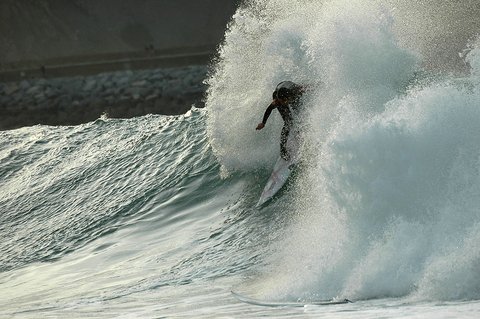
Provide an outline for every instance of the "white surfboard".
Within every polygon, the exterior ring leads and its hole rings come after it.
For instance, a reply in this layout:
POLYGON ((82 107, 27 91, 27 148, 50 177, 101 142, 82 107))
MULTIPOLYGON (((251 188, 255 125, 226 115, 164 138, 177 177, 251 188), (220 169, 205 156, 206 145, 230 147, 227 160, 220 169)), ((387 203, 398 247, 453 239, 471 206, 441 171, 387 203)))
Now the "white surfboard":
POLYGON ((263 300, 249 297, 238 293, 231 290, 232 295, 239 300, 245 303, 253 305, 269 307, 303 307, 311 305, 321 306, 332 305, 336 305, 350 303, 353 302, 347 299, 335 300, 334 299, 330 300, 325 300, 303 301, 281 301, 263 300))
POLYGON ((286 161, 281 157, 278 158, 271 175, 264 188, 261 195, 259 200, 256 205, 256 207, 260 207, 262 205, 274 196, 283 186, 287 180, 291 173, 294 166, 299 160, 299 151, 300 145, 299 140, 299 136, 298 132, 294 132, 293 129, 287 141, 287 149, 291 157, 289 161, 286 161))

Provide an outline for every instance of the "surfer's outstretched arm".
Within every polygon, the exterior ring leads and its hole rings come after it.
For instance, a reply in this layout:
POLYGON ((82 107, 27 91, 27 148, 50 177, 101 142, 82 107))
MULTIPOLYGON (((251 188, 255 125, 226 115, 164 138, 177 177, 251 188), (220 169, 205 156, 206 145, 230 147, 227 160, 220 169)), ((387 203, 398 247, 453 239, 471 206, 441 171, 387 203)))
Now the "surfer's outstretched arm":
POLYGON ((262 122, 257 125, 256 130, 260 130, 263 129, 273 109, 277 107, 276 106, 275 102, 272 102, 267 108, 264 114, 262 122))

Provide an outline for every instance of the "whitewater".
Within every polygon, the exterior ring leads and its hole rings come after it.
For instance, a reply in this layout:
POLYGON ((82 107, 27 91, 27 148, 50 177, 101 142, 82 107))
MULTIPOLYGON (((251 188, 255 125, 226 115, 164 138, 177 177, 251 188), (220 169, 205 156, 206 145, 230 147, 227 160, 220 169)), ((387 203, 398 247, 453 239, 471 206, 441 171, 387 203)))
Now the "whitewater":
MULTIPOLYGON (((457 54, 460 64, 442 66, 435 59, 446 55, 423 41, 405 21, 417 9, 391 1, 259 1, 245 1, 232 18, 207 78, 206 108, 195 108, 179 116, 150 115, 128 119, 101 118, 78 126, 35 126, 0 132, 0 318, 372 318, 478 318, 480 312, 480 41, 473 36, 457 54), (263 131, 254 130, 269 103, 274 86, 285 79, 308 86, 298 120, 302 138, 302 160, 283 189, 265 206, 254 208, 279 153, 280 115, 273 113, 263 131), (279 301, 352 300, 343 305, 268 308, 241 303, 230 291, 265 300, 279 301)), ((420 35, 428 32, 425 20, 414 26, 420 35)))

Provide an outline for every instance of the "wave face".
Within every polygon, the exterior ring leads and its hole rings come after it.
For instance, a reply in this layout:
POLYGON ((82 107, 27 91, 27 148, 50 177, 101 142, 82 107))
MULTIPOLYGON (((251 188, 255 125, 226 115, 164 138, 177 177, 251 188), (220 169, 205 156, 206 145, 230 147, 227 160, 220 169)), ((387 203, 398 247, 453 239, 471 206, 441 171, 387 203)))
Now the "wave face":
MULTIPOLYGON (((204 294, 209 303, 219 298, 210 289, 212 281, 227 277, 227 288, 222 290, 227 295, 233 284, 228 278, 239 278, 246 270, 253 271, 264 264, 263 256, 267 255, 269 243, 279 236, 286 216, 272 214, 281 203, 273 204, 260 214, 252 209, 267 175, 239 173, 227 179, 220 178, 220 166, 212 151, 206 128, 206 109, 193 109, 181 116, 146 116, 126 120, 102 118, 87 124, 62 127, 36 126, 0 132, 0 205, 1 209, 0 236, 0 285, 9 297, 0 300, 0 316, 37 317, 47 315, 62 317, 70 314, 106 318, 121 314, 136 313, 142 308, 146 317, 167 313, 177 314, 182 306, 196 303, 183 301, 204 294)), ((191 316, 191 309, 185 309, 185 316, 191 316)))
MULTIPOLYGON (((91 123, 74 127, 59 127, 37 126, 1 133, 2 184, 0 188, 2 213, 2 241, 1 272, 13 269, 35 262, 52 261, 90 242, 115 231, 139 219, 151 210, 148 206, 152 202, 167 203, 172 200, 185 201, 183 188, 192 186, 190 179, 199 174, 209 184, 209 172, 215 171, 215 162, 209 155, 203 126, 199 119, 201 112, 196 111, 189 116, 173 117, 149 116, 131 120, 119 120, 101 119, 91 123)), ((174 214, 166 209, 154 219, 164 220, 165 225, 174 214)), ((196 196, 194 190, 187 196, 196 196)))
POLYGON ((282 230, 282 237, 272 244, 267 266, 250 288, 270 298, 329 298, 333 296, 358 299, 389 297, 442 300, 479 299, 480 283, 477 272, 480 255, 478 241, 480 237, 480 150, 478 142, 480 136, 479 43, 472 43, 464 48, 464 60, 470 71, 456 77, 428 68, 420 53, 399 43, 406 39, 405 28, 395 18, 409 12, 395 13, 391 6, 372 1, 254 1, 238 10, 227 33, 215 71, 209 80, 208 127, 212 147, 225 175, 252 171, 258 167, 271 167, 278 153, 280 117, 274 114, 264 130, 258 133, 254 128, 261 118, 276 84, 284 79, 309 85, 303 118, 304 154, 303 167, 296 178, 288 199, 283 197, 281 213, 292 217, 282 230))

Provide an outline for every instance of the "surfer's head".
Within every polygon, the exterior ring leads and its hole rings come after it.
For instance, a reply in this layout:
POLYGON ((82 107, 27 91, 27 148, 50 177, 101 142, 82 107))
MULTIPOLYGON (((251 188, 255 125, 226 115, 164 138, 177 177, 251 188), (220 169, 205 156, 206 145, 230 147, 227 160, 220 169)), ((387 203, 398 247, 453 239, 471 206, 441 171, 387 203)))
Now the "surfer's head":
POLYGON ((278 103, 283 104, 287 104, 292 97, 293 97, 293 93, 290 89, 283 87, 276 89, 273 93, 272 97, 275 102, 278 103))
POLYGON ((289 89, 284 87, 282 87, 278 89, 277 94, 277 98, 283 100, 287 100, 291 98, 292 98, 293 94, 292 90, 289 89))

